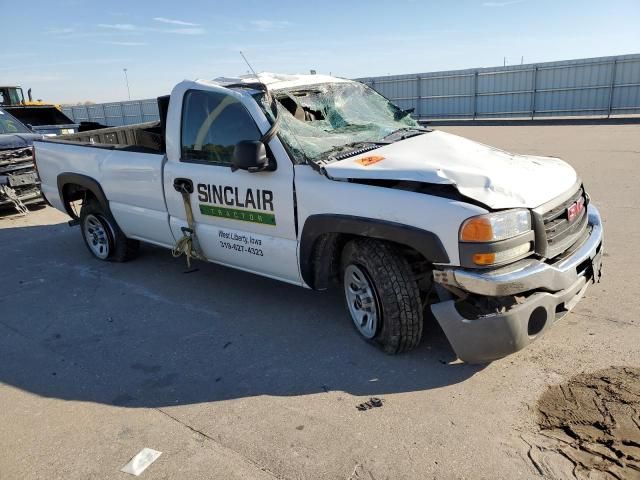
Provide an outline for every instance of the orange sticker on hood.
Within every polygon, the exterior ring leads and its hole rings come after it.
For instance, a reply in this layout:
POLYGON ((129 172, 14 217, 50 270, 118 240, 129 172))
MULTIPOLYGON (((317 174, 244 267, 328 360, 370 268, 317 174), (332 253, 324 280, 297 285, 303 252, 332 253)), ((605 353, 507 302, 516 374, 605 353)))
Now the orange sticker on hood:
POLYGON ((363 157, 356 160, 356 163, 358 163, 366 167, 367 166, 377 163, 385 159, 385 157, 381 156, 366 156, 368 157, 363 157))

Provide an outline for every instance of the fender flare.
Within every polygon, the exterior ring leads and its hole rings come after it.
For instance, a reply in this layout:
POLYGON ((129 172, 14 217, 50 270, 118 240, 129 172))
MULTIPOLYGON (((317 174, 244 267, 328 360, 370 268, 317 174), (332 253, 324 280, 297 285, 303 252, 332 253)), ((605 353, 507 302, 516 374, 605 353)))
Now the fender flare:
POLYGON ((71 208, 70 204, 65 201, 64 192, 64 187, 67 185, 72 184, 81 186, 92 192, 92 193, 105 211, 110 212, 109 203, 103 190, 98 181, 88 176, 71 172, 63 172, 58 175, 57 180, 57 185, 60 198, 64 205, 66 211, 72 218, 76 218, 76 215, 71 208))
MULTIPOLYGON (((399 223, 376 219, 346 215, 328 214, 310 215, 306 220, 300 238, 300 268, 302 277, 306 284, 314 288, 321 289, 327 286, 323 283, 318 285, 318 276, 314 272, 314 250, 318 239, 325 234, 346 234, 389 241, 410 247, 420 253, 428 261, 432 263, 449 263, 449 257, 439 237, 432 232, 399 223)), ((322 266, 324 273, 329 274, 331 267, 327 261, 322 266)))

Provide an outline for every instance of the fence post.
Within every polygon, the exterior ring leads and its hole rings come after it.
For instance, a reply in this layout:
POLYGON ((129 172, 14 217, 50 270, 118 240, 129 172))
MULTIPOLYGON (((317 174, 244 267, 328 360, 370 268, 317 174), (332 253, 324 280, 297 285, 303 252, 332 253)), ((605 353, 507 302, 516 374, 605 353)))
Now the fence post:
POLYGON ((534 68, 533 73, 533 86, 532 90, 531 109, 531 120, 533 120, 535 115, 536 100, 537 78, 538 68, 537 64, 534 68))
POLYGON ((476 120, 477 114, 478 83, 478 72, 477 69, 474 73, 474 92, 473 96, 474 98, 473 103, 474 101, 473 110, 473 120, 476 120))
POLYGON ((102 107, 103 121, 105 125, 109 125, 107 123, 107 119, 105 105, 104 103, 101 105, 102 107))
POLYGON ((416 79, 417 84, 416 85, 416 91, 415 112, 415 116, 419 119, 421 115, 420 109, 421 99, 421 77, 418 75, 416 79))
POLYGON ((142 105, 142 101, 138 102, 139 111, 140 117, 140 123, 144 123, 144 117, 142 105))
POLYGON ((608 105, 607 114, 607 119, 609 119, 611 114, 612 107, 613 95, 615 87, 615 80, 617 63, 617 59, 614 59, 612 66, 611 80, 610 84, 609 93, 608 105))

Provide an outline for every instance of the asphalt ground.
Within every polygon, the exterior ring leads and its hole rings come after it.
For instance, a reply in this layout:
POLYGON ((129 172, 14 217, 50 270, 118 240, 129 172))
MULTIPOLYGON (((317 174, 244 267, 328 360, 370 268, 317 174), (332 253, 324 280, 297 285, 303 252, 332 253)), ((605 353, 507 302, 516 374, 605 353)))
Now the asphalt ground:
POLYGON ((531 444, 538 434, 535 404, 546 389, 579 374, 614 366, 640 367, 640 275, 640 125, 541 126, 448 126, 441 129, 515 152, 559 156, 574 165, 603 216, 606 234, 603 282, 591 287, 573 312, 525 350, 485 366, 458 364, 439 326, 429 323, 419 349, 399 356, 388 356, 359 339, 351 325, 338 291, 319 293, 211 264, 199 264, 197 272, 185 274, 185 263, 159 248, 143 245, 141 257, 130 263, 112 264, 93 259, 83 244, 78 227, 67 227, 66 216, 48 207, 33 210, 26 218, 3 212, 0 223, 0 479, 42 479, 133 478, 118 470, 145 446, 163 452, 140 478, 287 479, 365 479, 534 478, 540 474, 531 459, 531 444), (362 411, 356 407, 372 397, 382 398, 383 406, 362 411))

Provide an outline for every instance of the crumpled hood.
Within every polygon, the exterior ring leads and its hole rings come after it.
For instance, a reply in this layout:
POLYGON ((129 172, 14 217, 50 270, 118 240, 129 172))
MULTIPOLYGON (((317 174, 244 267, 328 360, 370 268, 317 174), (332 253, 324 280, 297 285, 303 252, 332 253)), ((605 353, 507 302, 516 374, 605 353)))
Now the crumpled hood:
POLYGON ((23 148, 28 147, 33 145, 33 141, 37 139, 41 139, 43 135, 26 133, 22 133, 20 134, 0 134, 0 150, 23 148))
POLYGON ((571 166, 558 158, 511 154, 498 149, 441 131, 435 131, 387 145, 372 151, 325 165, 328 176, 337 179, 366 179, 415 181, 433 184, 453 184, 461 194, 495 209, 523 207, 534 208, 553 199, 570 189, 577 181, 577 174, 571 166), (381 160, 374 158, 368 162, 358 161, 366 157, 385 157, 381 160))

